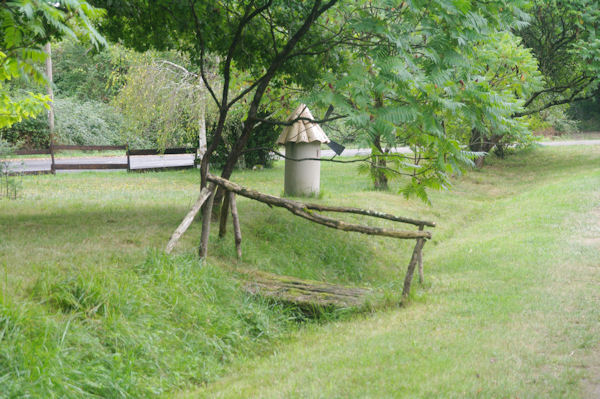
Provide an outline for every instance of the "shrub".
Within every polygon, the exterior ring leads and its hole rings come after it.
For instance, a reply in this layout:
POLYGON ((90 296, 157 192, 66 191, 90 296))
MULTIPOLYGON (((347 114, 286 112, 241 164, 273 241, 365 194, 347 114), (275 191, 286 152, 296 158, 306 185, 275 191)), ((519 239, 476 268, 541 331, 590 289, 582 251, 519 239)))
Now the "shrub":
POLYGON ((14 146, 21 148, 33 149, 48 148, 49 144, 49 137, 48 120, 47 115, 44 113, 35 117, 24 120, 15 124, 8 128, 1 129, 0 134, 6 141, 14 146))
POLYGON ((59 142, 63 144, 90 145, 121 145, 127 142, 127 136, 124 132, 122 116, 112 107, 101 102, 93 101, 82 102, 71 98, 55 100, 56 136, 55 142, 59 142))
POLYGON ((21 186, 21 181, 16 179, 15 177, 10 174, 9 164, 6 158, 13 154, 13 146, 2 138, 0 133, 0 198, 17 199, 21 186))

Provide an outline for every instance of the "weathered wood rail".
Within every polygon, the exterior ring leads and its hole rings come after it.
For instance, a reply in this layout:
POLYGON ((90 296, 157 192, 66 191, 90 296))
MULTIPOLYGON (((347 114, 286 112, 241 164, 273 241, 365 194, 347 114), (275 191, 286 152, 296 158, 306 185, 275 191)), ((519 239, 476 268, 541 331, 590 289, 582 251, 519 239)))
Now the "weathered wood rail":
MULTIPOLYGON (((170 253, 204 203, 213 200, 216 186, 222 187, 227 193, 220 216, 219 231, 219 237, 225 237, 228 213, 231 211, 233 223, 236 251, 239 259, 243 256, 241 247, 242 237, 235 198, 236 194, 273 206, 281 207, 298 216, 322 225, 344 231, 402 239, 412 239, 416 241, 404 280, 403 291, 403 297, 409 294, 415 269, 418 267, 419 282, 423 282, 423 275, 422 250, 426 241, 432 237, 431 233, 424 230, 424 226, 435 227, 434 222, 402 217, 367 209, 313 204, 308 204, 259 192, 242 186, 226 179, 209 174, 207 178, 211 186, 202 190, 199 197, 191 211, 187 214, 184 220, 173 234, 166 248, 166 252, 170 253), (358 214, 418 226, 418 231, 400 230, 350 223, 319 214, 314 211, 358 214)), ((210 224, 210 215, 204 214, 203 219, 202 233, 199 253, 202 258, 206 257, 207 253, 210 224)), ((211 208, 207 206, 204 211, 211 208)), ((267 296, 273 294, 266 292, 267 296)))
MULTIPOLYGON (((129 171, 141 169, 132 169, 131 164, 131 156, 135 156, 173 154, 196 154, 197 148, 182 147, 178 148, 168 148, 163 150, 155 149, 130 149, 128 145, 73 145, 53 144, 52 142, 48 149, 22 149, 15 151, 15 155, 30 155, 49 154, 51 157, 51 163, 50 170, 23 171, 15 174, 41 174, 50 173, 55 174, 57 170, 106 170, 125 169, 129 171), (56 161, 55 156, 59 151, 118 151, 120 150, 124 151, 127 158, 126 162, 81 163, 74 162, 62 163, 56 161)), ((188 167, 192 167, 195 165, 183 166, 166 166, 151 168, 150 169, 155 170, 188 167)))

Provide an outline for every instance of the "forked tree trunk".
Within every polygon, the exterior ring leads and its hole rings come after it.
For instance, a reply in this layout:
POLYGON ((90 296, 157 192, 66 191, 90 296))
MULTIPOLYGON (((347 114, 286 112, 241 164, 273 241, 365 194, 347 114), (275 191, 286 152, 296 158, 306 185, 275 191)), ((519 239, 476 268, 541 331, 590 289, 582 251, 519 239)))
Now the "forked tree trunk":
MULTIPOLYGON (((249 107, 241 136, 236 140, 227 160, 221 176, 226 179, 230 177, 236 163, 246 146, 255 125, 260 103, 271 81, 290 57, 297 45, 308 32, 319 17, 336 4, 338 0, 330 0, 324 4, 319 0, 313 4, 310 13, 306 17, 298 29, 274 57, 263 75, 257 83, 249 107)), ((227 114, 232 104, 228 103, 228 93, 230 81, 231 59, 228 55, 223 68, 223 88, 218 123, 214 133, 213 140, 201 162, 201 186, 206 188, 210 157, 215 150, 221 139, 227 114)), ((202 247, 207 245, 209 227, 215 196, 214 194, 205 205, 202 238, 199 253, 206 255, 206 249, 202 247)), ((230 47, 230 55, 240 42, 234 40, 230 47)), ((242 28, 251 20, 247 19, 239 28, 242 28)), ((217 204, 222 200, 222 194, 218 195, 217 204)))

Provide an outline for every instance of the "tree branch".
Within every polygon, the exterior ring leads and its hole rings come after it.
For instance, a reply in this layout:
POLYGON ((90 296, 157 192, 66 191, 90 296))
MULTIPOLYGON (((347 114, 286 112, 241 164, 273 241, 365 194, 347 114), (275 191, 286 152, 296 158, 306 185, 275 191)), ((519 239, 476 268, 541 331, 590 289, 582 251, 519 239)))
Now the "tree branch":
POLYGON ((580 97, 574 97, 580 92, 577 92, 572 96, 568 98, 549 102, 538 108, 531 110, 526 110, 528 111, 514 113, 512 116, 514 118, 535 114, 552 107, 565 104, 582 101, 588 100, 595 97, 595 93, 586 96, 580 97))

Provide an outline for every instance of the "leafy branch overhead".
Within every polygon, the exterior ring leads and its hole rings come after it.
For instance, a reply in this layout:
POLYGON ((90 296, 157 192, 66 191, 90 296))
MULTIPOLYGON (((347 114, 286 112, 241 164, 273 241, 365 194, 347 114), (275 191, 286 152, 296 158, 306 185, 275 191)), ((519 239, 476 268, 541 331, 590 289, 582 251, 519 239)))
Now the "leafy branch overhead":
POLYGON ((86 40, 96 46, 104 45, 105 41, 94 27, 93 22, 103 14, 101 10, 92 7, 84 0, 59 0, 55 2, 49 2, 42 0, 17 0, 0 3, 0 24, 1 28, 0 43, 0 128, 9 126, 26 118, 31 118, 48 106, 49 97, 31 92, 19 97, 14 96, 6 86, 6 82, 25 75, 39 83, 45 83, 45 76, 39 69, 46 57, 42 46, 49 41, 69 36, 86 40))
POLYGON ((340 113, 349 115, 346 122, 349 126, 360 130, 363 143, 372 147, 374 163, 370 168, 376 187, 386 188, 388 180, 400 174, 386 173, 389 166, 412 177, 402 185, 401 190, 406 196, 415 195, 427 201, 426 188, 440 188, 449 186, 449 176, 472 164, 472 159, 483 154, 465 148, 465 133, 474 128, 496 134, 524 135, 527 131, 511 116, 524 105, 520 95, 540 86, 534 58, 506 29, 522 26, 525 16, 519 7, 524 2, 462 2, 460 7, 441 0, 427 2, 427 8, 419 2, 403 2, 400 7, 374 7, 372 3, 364 6, 352 19, 351 26, 361 45, 348 70, 329 74, 329 87, 317 96, 323 104, 333 104, 340 113), (410 160, 391 162, 384 155, 397 146, 409 146, 413 154, 410 160), (522 65, 521 70, 516 70, 515 65, 522 65))

